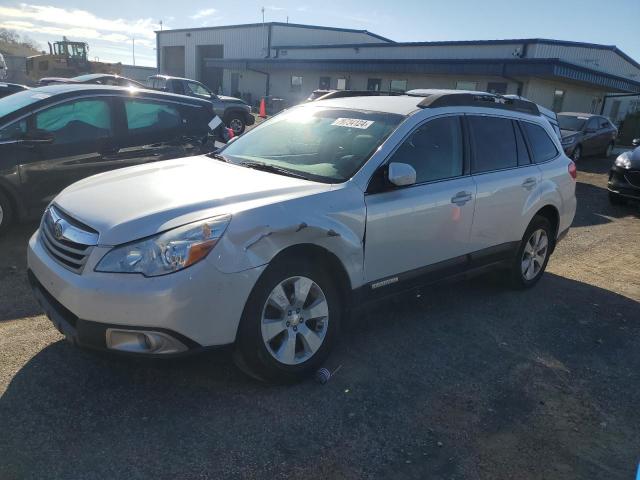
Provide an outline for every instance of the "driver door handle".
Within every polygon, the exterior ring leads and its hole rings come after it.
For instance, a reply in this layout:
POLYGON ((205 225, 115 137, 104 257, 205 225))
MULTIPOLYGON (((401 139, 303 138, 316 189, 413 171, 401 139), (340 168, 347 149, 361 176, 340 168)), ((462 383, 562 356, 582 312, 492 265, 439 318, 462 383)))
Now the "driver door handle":
POLYGON ((455 195, 455 196, 451 198, 451 203, 453 203, 459 206, 461 206, 472 200, 473 197, 471 192, 463 191, 459 192, 455 195))

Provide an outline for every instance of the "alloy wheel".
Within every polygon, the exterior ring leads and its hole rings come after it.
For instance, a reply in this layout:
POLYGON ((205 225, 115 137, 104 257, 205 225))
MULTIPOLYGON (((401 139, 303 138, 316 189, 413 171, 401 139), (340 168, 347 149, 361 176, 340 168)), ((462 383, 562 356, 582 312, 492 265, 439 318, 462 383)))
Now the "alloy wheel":
POLYGON ((229 126, 234 132, 237 136, 238 135, 242 133, 243 126, 243 122, 239 119, 235 118, 230 121, 229 126))
POLYGON ((526 242, 521 261, 521 272, 525 280, 530 281, 537 277, 540 273, 544 265, 548 252, 548 248, 549 244, 547 234, 544 229, 536 229, 526 242))
POLYGON ((4 218, 4 211, 1 204, 0 205, 0 226, 2 225, 4 218))
POLYGON ((325 339, 329 320, 329 309, 327 299, 319 285, 309 278, 302 276, 296 276, 285 279, 276 286, 269 295, 262 310, 261 329, 263 341, 267 349, 274 359, 285 365, 297 365, 306 361, 316 354, 321 347, 325 339))

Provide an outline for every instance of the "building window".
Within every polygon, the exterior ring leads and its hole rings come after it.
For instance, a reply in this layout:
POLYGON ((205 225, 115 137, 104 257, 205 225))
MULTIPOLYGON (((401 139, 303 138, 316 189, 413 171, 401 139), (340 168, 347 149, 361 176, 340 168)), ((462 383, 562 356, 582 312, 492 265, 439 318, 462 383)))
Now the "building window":
POLYGON ((346 90, 347 88, 347 82, 346 78, 338 78, 337 81, 337 90, 346 90))
POLYGON ((367 82, 367 90, 370 91, 380 91, 382 86, 382 79, 376 78, 369 78, 367 82))
POLYGON ((320 77, 319 82, 319 89, 322 90, 328 90, 330 89, 331 81, 331 77, 320 77))
POLYGON ((294 91, 298 92, 302 90, 303 78, 302 76, 292 76, 291 79, 291 90, 294 91))
POLYGON ((556 89, 554 92, 552 107, 553 112, 561 112, 562 110, 565 93, 565 91, 564 90, 556 89))
POLYGON ((478 84, 477 82, 469 81, 457 81, 456 84, 456 90, 462 90, 477 91, 478 89, 478 84))
POLYGON ((395 92, 404 93, 407 89, 407 80, 391 80, 390 85, 390 90, 391 92, 395 92))
POLYGON ((503 95, 507 93, 507 88, 508 84, 505 82, 488 82, 487 89, 487 91, 491 93, 503 95))

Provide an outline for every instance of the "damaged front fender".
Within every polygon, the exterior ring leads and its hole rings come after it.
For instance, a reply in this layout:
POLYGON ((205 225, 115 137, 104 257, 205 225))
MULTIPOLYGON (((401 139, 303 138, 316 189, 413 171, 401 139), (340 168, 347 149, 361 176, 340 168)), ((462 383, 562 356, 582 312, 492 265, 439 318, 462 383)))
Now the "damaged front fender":
POLYGON ((347 182, 330 190, 312 195, 270 204, 235 213, 226 233, 214 251, 214 259, 216 268, 225 273, 235 273, 267 264, 282 251, 293 246, 309 244, 323 248, 335 255, 339 259, 348 275, 353 289, 363 284, 363 245, 366 217, 366 210, 363 193, 359 188, 347 182))

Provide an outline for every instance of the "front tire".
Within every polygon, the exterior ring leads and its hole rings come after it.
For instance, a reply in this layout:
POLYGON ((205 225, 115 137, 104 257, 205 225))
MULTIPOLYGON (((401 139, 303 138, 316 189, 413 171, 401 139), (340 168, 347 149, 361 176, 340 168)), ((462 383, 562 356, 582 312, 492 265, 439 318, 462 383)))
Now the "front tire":
POLYGON ((582 148, 579 144, 578 146, 576 146, 571 156, 571 159, 576 163, 581 159, 582 155, 582 148))
POLYGON ((311 374, 323 363, 337 340, 342 314, 342 301, 333 281, 321 268, 302 259, 283 259, 269 266, 257 282, 246 304, 240 324, 235 357, 239 368, 255 378, 277 383, 289 383, 299 381, 311 374))
POLYGON ((227 117, 225 122, 229 128, 231 128, 236 136, 240 135, 244 132, 246 128, 246 124, 245 120, 241 114, 237 113, 230 113, 227 117))
POLYGON ((511 268, 512 283, 517 288, 529 288, 536 284, 542 276, 546 268, 552 248, 553 236, 553 230, 550 223, 545 217, 539 216, 535 216, 531 222, 524 235, 517 253, 511 268))
POLYGON ((614 148, 614 142, 610 142, 607 146, 605 151, 604 153, 606 158, 608 158, 611 156, 612 156, 614 148))
POLYGON ((0 189, 0 234, 4 233, 12 222, 14 213, 11 203, 6 195, 0 189))

